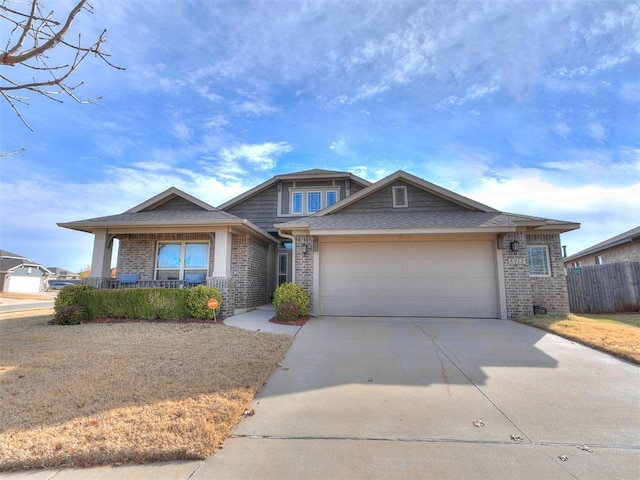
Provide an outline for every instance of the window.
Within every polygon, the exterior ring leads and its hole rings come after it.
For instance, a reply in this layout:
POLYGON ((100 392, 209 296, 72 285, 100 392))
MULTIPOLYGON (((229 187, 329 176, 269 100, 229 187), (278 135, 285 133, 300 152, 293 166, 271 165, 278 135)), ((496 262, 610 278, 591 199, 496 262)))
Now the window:
POLYGON ((335 191, 327 191, 326 194, 326 205, 327 207, 332 205, 337 202, 337 192, 335 191))
POLYGON ((550 276, 548 246, 527 246, 527 253, 529 268, 529 272, 530 276, 550 276))
POLYGON ((185 273, 203 273, 206 275, 208 271, 208 264, 209 244, 197 242, 159 242, 158 245, 156 265, 156 280, 183 280, 185 273))
POLYGON ((300 214, 303 213, 303 197, 302 192, 293 192, 292 197, 292 213, 296 214, 300 214))
POLYGON ((307 192, 307 209, 308 213, 314 213, 322 209, 322 196, 321 192, 317 191, 307 192))
POLYGON ((575 268, 581 267, 581 262, 579 261, 575 262, 573 262, 572 266, 575 268))
POLYGON ((293 191, 290 198, 291 204, 290 213, 296 215, 313 214, 337 202, 338 200, 338 191, 334 187, 329 189, 323 188, 306 189, 293 191))
POLYGON ((595 264, 598 265, 602 265, 603 263, 603 259, 601 255, 597 255, 596 257, 595 255, 595 264))
POLYGON ((396 208, 408 207, 407 190, 406 186, 392 186, 393 200, 393 207, 396 208))
POLYGON ((278 286, 288 281, 288 253, 278 253, 278 286))

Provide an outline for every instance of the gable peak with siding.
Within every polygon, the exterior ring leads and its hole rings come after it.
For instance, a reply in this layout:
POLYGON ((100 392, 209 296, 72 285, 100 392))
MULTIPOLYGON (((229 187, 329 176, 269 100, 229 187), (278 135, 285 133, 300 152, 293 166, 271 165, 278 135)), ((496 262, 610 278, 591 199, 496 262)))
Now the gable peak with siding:
POLYGON ((204 202, 195 197, 180 190, 175 187, 171 187, 163 192, 128 210, 124 213, 135 213, 146 212, 156 210, 195 210, 216 211, 217 209, 211 205, 204 202))
MULTIPOLYGON (((314 216, 324 216, 340 211, 354 211, 359 203, 365 204, 367 200, 383 194, 389 197, 384 208, 399 209, 391 207, 392 188, 396 186, 407 186, 407 195, 412 196, 411 188, 422 196, 423 208, 433 211, 450 210, 457 210, 476 211, 488 213, 497 213, 498 210, 463 196, 434 184, 399 169, 394 173, 333 205, 313 215, 314 216), (438 200, 425 208, 424 204, 430 199, 438 200)), ((411 197, 407 206, 411 207, 411 197)), ((415 192, 412 198, 416 198, 415 192)))

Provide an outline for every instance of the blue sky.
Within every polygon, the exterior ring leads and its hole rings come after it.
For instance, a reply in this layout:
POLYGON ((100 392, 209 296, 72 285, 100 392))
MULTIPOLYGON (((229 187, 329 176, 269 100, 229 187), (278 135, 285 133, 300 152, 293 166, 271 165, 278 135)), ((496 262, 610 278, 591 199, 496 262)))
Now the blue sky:
MULTIPOLYGON (((105 49, 125 71, 116 71, 93 59, 84 63, 74 78, 85 83, 76 92, 80 98, 103 97, 97 105, 61 104, 33 95, 21 111, 35 132, 27 130, 4 102, 1 106, 0 152, 26 147, 18 156, 2 157, 0 248, 28 256, 43 264, 77 271, 91 262, 93 235, 58 228, 56 223, 120 213, 173 185, 215 206, 278 174, 312 168, 349 171, 373 181, 401 169, 500 210, 579 222, 583 228, 561 236, 569 255, 640 224, 640 3, 627 1, 336 1, 236 1, 92 0, 94 15, 80 14, 69 37, 96 38, 104 27, 109 31, 105 49)), ((60 13, 69 0, 56 0, 55 7, 60 13)))

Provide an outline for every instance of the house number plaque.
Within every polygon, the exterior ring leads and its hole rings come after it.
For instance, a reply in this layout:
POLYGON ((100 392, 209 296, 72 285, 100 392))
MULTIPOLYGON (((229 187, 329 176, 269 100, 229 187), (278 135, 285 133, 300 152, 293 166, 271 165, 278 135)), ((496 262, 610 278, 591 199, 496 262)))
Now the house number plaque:
POLYGON ((509 258, 507 262, 510 265, 526 265, 526 263, 527 263, 525 258, 509 258))

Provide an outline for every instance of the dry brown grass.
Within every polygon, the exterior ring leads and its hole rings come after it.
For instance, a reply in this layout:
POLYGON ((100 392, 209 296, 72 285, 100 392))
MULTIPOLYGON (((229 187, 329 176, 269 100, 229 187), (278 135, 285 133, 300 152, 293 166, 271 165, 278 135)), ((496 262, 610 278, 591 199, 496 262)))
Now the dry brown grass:
POLYGON ((30 293, 8 292, 0 292, 0 302, 2 298, 24 300, 52 300, 56 297, 52 294, 40 293, 30 293))
POLYGON ((54 326, 46 324, 50 316, 0 321, 0 470, 44 468, 182 459, 203 459, 210 455, 226 438, 291 343, 292 337, 206 324, 150 323, 91 324, 72 326, 54 326))
POLYGON ((537 327, 627 360, 640 364, 640 314, 601 314, 595 315, 575 314, 559 316, 543 315, 517 319, 523 323, 537 327))

